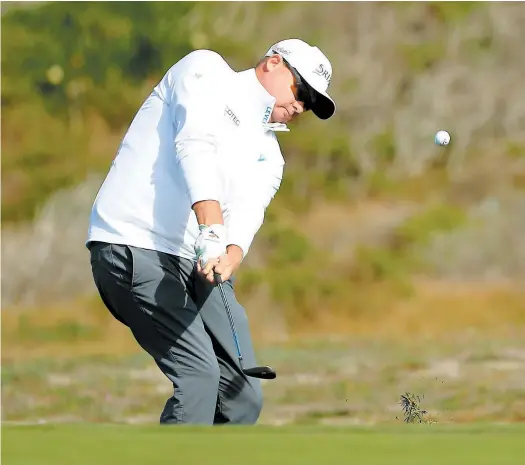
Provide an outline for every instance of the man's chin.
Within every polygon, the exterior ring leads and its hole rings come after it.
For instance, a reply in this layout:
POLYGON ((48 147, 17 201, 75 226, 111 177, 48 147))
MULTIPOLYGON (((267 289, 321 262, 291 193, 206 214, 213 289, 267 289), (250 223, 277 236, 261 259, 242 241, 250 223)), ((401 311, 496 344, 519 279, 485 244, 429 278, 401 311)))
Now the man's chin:
POLYGON ((284 118, 272 118, 270 121, 270 122, 275 123, 280 123, 285 124, 289 123, 292 119, 293 118, 288 118, 282 117, 284 118))

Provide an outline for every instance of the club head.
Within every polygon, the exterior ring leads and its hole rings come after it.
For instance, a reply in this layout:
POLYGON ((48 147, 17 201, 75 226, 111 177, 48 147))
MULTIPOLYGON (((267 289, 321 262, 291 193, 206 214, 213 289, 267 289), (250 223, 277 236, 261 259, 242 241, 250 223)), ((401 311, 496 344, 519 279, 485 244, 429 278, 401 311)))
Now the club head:
POLYGON ((248 376, 261 379, 276 379, 276 373, 271 367, 265 366, 261 366, 259 367, 255 367, 243 369, 243 373, 248 376))

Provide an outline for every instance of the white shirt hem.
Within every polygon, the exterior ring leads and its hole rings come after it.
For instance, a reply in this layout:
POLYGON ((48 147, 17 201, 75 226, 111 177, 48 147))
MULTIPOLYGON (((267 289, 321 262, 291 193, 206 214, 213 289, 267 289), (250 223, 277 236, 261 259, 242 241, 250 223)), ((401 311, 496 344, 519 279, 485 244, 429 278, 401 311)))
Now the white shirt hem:
POLYGON ((196 261, 195 254, 183 249, 175 250, 172 248, 163 245, 153 240, 144 238, 140 239, 135 238, 131 239, 120 235, 112 234, 102 231, 98 231, 97 233, 90 234, 85 243, 86 247, 91 242, 102 242, 119 245, 125 245, 164 253, 176 256, 190 260, 194 262, 196 261))

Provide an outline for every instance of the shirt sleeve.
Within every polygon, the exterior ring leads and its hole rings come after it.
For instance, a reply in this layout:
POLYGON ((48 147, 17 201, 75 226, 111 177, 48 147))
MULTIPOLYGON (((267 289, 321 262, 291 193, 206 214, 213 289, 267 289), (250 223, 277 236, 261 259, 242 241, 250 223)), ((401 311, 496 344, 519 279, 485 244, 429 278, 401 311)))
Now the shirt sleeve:
POLYGON ((242 249, 244 258, 247 254, 256 234, 262 225, 264 220, 265 212, 270 203, 279 189, 282 180, 283 170, 283 164, 277 164, 260 171, 257 180, 251 180, 250 186, 246 185, 246 195, 240 196, 231 204, 225 221, 228 231, 228 245, 236 245, 242 249))
POLYGON ((198 201, 209 200, 215 200, 222 204, 224 192, 224 185, 218 157, 219 140, 224 122, 224 105, 220 90, 220 57, 210 52, 198 58, 178 72, 174 72, 170 79, 171 94, 170 103, 175 133, 174 144, 176 156, 186 182, 187 192, 192 205, 198 201))

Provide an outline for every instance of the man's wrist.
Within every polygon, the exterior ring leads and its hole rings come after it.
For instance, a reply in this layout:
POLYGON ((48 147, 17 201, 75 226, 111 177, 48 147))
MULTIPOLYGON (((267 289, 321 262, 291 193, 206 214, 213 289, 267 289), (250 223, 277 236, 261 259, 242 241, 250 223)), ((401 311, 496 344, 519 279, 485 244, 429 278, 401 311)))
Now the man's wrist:
POLYGON ((195 203, 192 207, 196 216, 199 225, 205 225, 209 226, 213 224, 224 224, 221 208, 219 202, 214 200, 203 200, 195 203))
POLYGON ((236 268, 239 266, 243 259, 244 255, 243 251, 242 250, 239 246, 233 244, 229 244, 226 248, 226 250, 231 262, 234 266, 236 268))

